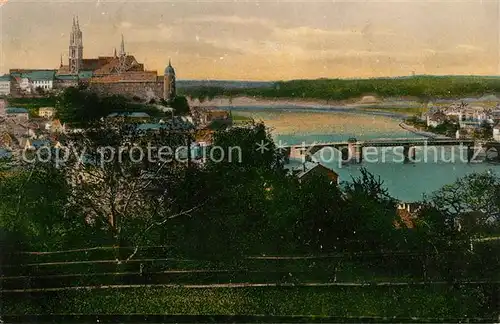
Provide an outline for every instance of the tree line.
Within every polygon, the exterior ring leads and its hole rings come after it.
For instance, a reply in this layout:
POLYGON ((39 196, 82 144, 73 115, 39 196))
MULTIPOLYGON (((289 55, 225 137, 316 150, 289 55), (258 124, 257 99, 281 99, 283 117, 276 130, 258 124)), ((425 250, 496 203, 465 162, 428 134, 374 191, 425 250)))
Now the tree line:
POLYGON ((415 76, 413 77, 361 79, 352 80, 344 79, 328 79, 283 81, 275 82, 272 87, 260 88, 233 89, 209 86, 205 87, 193 87, 179 90, 186 96, 202 101, 209 100, 221 96, 227 97, 246 96, 252 96, 268 98, 307 98, 336 101, 359 98, 365 95, 374 95, 381 98, 394 97, 415 97, 425 101, 431 98, 462 98, 466 96, 478 97, 487 94, 500 93, 500 79, 493 77, 467 76, 415 76))

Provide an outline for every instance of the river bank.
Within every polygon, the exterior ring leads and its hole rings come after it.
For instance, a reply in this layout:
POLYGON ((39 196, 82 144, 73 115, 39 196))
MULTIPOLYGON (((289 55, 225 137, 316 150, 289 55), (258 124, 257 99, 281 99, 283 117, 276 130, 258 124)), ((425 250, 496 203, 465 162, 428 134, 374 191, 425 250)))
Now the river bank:
POLYGON ((437 139, 449 139, 451 138, 443 135, 437 134, 431 132, 423 131, 419 130, 412 126, 404 123, 405 122, 401 122, 399 125, 401 128, 414 134, 430 138, 437 139))
POLYGON ((366 99, 365 97, 357 100, 343 101, 337 101, 313 99, 279 98, 272 99, 243 96, 234 98, 222 97, 217 97, 210 100, 205 100, 201 102, 197 99, 188 99, 188 104, 192 107, 247 107, 292 108, 296 108, 333 109, 366 109, 387 108, 400 109, 421 107, 423 105, 416 101, 407 100, 389 99, 381 100, 373 98, 366 99))

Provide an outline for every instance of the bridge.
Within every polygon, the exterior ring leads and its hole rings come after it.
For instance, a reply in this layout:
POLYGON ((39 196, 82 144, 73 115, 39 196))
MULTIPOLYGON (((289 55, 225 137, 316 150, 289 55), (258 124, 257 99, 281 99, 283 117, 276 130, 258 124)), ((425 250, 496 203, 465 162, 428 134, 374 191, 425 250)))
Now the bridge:
POLYGON ((487 151, 494 149, 497 154, 492 160, 496 160, 500 163, 500 142, 492 141, 479 141, 471 139, 435 138, 382 138, 370 140, 359 141, 355 138, 351 138, 347 141, 322 143, 318 143, 283 146, 282 148, 285 152, 285 159, 287 163, 292 158, 299 158, 303 160, 310 160, 314 154, 325 148, 334 148, 342 153, 342 161, 360 163, 363 161, 363 149, 370 147, 403 147, 404 162, 407 163, 415 159, 415 147, 437 147, 456 146, 465 147, 467 150, 467 161, 471 162, 478 148, 481 148, 487 151))

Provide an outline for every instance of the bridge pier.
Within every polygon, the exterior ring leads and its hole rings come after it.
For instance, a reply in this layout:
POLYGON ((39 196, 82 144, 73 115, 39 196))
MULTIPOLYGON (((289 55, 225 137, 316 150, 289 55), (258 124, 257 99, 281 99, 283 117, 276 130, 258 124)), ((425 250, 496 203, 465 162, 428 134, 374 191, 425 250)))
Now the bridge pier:
POLYGON ((467 161, 469 164, 472 160, 474 156, 474 151, 475 147, 473 146, 467 146, 467 161))
POLYGON ((284 149, 283 157, 285 164, 289 164, 290 162, 290 157, 292 148, 290 147, 288 147, 284 149))
POLYGON ((415 160, 415 147, 410 145, 404 145, 403 148, 404 159, 404 163, 408 163, 415 160))
POLYGON ((362 147, 358 142, 356 138, 350 138, 348 141, 348 156, 347 160, 343 159, 345 161, 353 163, 361 163, 363 158, 362 155, 363 148, 362 147))

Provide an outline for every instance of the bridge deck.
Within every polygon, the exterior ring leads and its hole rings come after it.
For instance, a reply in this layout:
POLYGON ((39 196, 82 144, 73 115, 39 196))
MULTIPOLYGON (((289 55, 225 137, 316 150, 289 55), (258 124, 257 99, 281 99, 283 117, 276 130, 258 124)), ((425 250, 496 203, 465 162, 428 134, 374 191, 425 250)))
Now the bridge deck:
MULTIPOLYGON (((408 146, 430 146, 435 145, 444 146, 473 145, 480 142, 470 139, 446 139, 424 138, 395 138, 391 139, 380 139, 360 141, 352 143, 345 141, 337 142, 301 144, 284 146, 284 148, 297 148, 320 147, 332 147, 347 146, 350 144, 354 144, 359 146, 370 147, 408 146)), ((481 144, 500 146, 500 142, 490 141, 488 142, 481 142, 481 144)))

